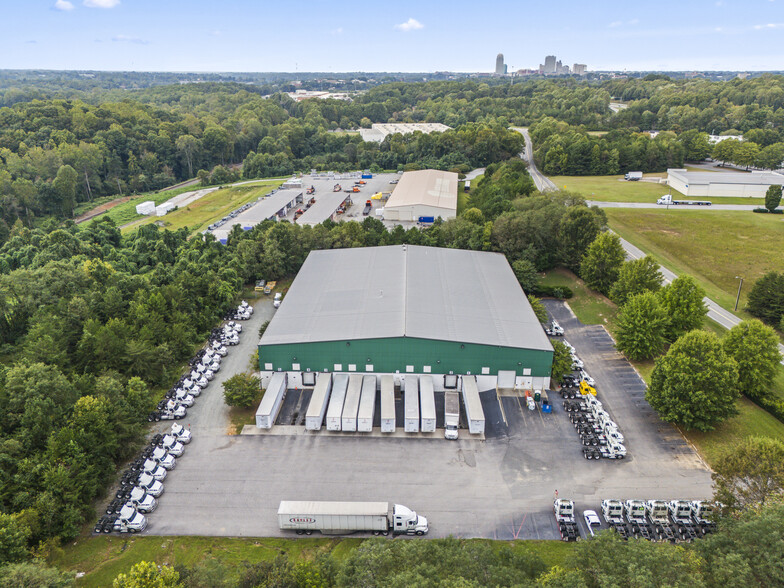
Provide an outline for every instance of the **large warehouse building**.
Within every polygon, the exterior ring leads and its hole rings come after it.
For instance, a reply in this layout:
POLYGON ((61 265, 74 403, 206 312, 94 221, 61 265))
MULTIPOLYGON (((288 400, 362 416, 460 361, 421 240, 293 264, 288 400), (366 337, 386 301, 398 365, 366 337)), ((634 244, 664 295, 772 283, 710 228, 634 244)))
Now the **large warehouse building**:
POLYGON ((386 203, 383 210, 383 219, 389 221, 402 221, 417 222, 421 219, 435 219, 440 217, 445 220, 456 216, 458 175, 455 173, 436 170, 422 170, 404 173, 386 203))
MULTIPOLYGON (((289 387, 301 385, 303 372, 356 372, 399 375, 409 374, 476 375, 481 391, 497 387, 542 388, 549 386, 553 349, 503 254, 405 245, 318 251, 311 252, 259 343, 260 370, 265 381, 275 372, 288 372, 289 387)), ((443 389, 444 378, 433 377, 435 387, 443 389)))
POLYGON ((768 188, 772 185, 784 185, 784 175, 774 172, 759 172, 755 171, 750 173, 740 172, 691 172, 684 169, 668 169, 668 183, 670 187, 688 197, 764 197, 768 188))

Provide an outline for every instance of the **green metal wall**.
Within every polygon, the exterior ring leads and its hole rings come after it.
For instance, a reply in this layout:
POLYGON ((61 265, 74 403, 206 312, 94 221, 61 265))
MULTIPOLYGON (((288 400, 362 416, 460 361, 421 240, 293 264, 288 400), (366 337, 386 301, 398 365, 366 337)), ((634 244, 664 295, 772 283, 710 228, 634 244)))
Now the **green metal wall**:
POLYGON ((431 374, 464 374, 468 372, 479 375, 483 367, 489 368, 490 375, 497 375, 498 371, 515 371, 518 376, 524 375, 523 370, 528 368, 532 377, 550 377, 553 352, 494 346, 402 337, 394 338, 270 345, 259 344, 259 361, 261 370, 265 370, 265 364, 271 363, 274 370, 293 370, 292 364, 300 364, 299 371, 334 371, 335 364, 342 364, 342 371, 348 371, 348 364, 355 364, 357 371, 365 371, 366 364, 372 364, 374 373, 406 373, 406 366, 414 366, 413 373, 424 373, 423 366, 431 366, 431 374))

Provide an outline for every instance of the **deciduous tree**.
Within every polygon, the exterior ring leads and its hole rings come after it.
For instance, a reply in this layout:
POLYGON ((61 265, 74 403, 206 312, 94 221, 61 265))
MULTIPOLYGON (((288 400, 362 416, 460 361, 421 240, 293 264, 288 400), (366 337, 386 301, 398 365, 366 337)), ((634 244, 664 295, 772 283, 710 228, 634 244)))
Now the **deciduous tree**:
POLYGON ((771 271, 755 281, 748 296, 747 309, 750 313, 759 318, 766 323, 775 326, 784 318, 784 272, 771 271))
POLYGON ((707 307, 704 301, 706 293, 691 276, 681 275, 658 291, 658 296, 668 318, 666 333, 667 341, 673 341, 688 331, 699 328, 702 324, 707 313, 707 307))
POLYGON ((226 380, 223 385, 224 389, 224 396, 226 403, 230 406, 242 407, 246 408, 251 407, 258 398, 261 385, 260 378, 247 374, 238 374, 226 380))
POLYGON ((588 248, 580 266, 580 275, 585 281, 588 286, 604 294, 608 294, 612 286, 618 278, 619 272, 625 258, 625 254, 619 238, 615 233, 603 232, 594 240, 588 248))
POLYGON ((765 199, 765 207, 770 213, 774 212, 779 205, 781 201, 782 195, 782 188, 781 184, 776 186, 771 186, 767 189, 765 199))
POLYGON ((784 444, 781 440, 767 437, 749 437, 735 442, 713 465, 713 479, 716 486, 716 500, 730 508, 739 509, 763 504, 775 496, 781 496, 784 491, 784 444))
POLYGON ((636 360, 649 359, 661 353, 665 344, 665 334, 667 326, 667 316, 654 292, 644 292, 640 294, 633 294, 621 308, 616 324, 616 331, 617 348, 631 359, 636 360))
POLYGON ((571 372, 572 360, 568 349, 564 343, 553 339, 552 344, 554 351, 551 372, 551 379, 556 382, 561 380, 564 375, 571 372))
POLYGON ((737 362, 739 370, 739 389, 741 393, 750 397, 759 399, 769 396, 773 387, 773 380, 777 371, 781 357, 778 347, 779 339, 774 329, 754 319, 741 322, 730 330, 724 337, 722 341, 725 352, 737 362))
POLYGON ((610 297, 617 305, 623 305, 631 296, 648 291, 656 292, 660 289, 663 279, 658 263, 650 256, 625 262, 620 269, 618 279, 612 287, 610 293, 610 297))
POLYGON ((737 363, 725 353, 718 337, 712 333, 696 330, 684 335, 673 344, 665 356, 657 360, 651 376, 651 383, 645 397, 663 420, 680 424, 689 429, 708 431, 735 413, 735 403, 739 396, 738 373, 737 363))

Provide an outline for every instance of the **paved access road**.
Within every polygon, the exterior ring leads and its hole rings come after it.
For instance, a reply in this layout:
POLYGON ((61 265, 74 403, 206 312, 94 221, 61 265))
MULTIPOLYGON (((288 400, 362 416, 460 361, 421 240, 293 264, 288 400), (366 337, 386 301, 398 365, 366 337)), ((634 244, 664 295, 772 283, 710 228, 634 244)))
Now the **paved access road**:
POLYGON ((525 149, 519 156, 527 162, 529 173, 534 181, 537 190, 541 192, 552 191, 557 190, 556 185, 539 171, 535 164, 533 156, 533 148, 531 139, 527 128, 517 127, 512 127, 512 129, 522 134, 525 140, 525 149))
POLYGON ((591 201, 587 201, 588 206, 597 206, 601 208, 618 208, 651 209, 686 211, 750 211, 760 207, 753 205, 712 204, 711 206, 685 205, 676 205, 667 207, 653 203, 643 203, 591 201))

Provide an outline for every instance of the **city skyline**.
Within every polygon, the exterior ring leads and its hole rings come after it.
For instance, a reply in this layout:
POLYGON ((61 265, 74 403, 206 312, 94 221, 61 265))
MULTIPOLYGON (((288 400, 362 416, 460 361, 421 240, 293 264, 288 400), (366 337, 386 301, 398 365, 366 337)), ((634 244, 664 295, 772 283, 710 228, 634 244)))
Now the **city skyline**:
POLYGON ((0 69, 79 69, 155 71, 343 72, 358 71, 385 72, 487 72, 488 55, 502 49, 509 72, 536 67, 544 55, 561 55, 590 65, 590 71, 655 70, 721 70, 760 71, 781 69, 784 58, 780 40, 784 24, 784 0, 700 0, 690 3, 662 0, 653 12, 640 2, 612 3, 602 0, 589 6, 574 1, 556 0, 548 4, 493 1, 480 11, 463 0, 458 0, 448 12, 440 4, 402 1, 393 10, 348 0, 335 5, 316 0, 267 5, 249 0, 240 0, 219 4, 202 0, 159 2, 152 0, 40 0, 4 6, 5 21, 11 25, 0 40, 0 69), (464 29, 466 14, 470 14, 471 27, 466 34, 454 34, 464 29), (497 14, 503 14, 506 27, 498 25, 497 14), (373 42, 362 41, 364 35, 372 34, 373 42), (526 23, 522 36, 519 29, 518 22, 526 23))

